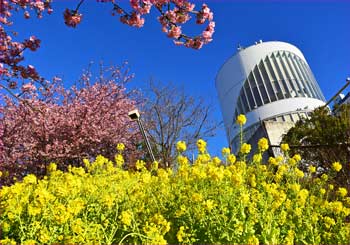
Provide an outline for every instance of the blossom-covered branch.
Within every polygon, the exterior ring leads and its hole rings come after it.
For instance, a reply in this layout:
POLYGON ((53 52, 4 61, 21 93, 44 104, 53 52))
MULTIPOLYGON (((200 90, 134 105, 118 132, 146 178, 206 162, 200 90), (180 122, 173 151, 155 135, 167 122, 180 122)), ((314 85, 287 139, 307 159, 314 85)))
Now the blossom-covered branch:
MULTIPOLYGON (((139 28, 143 26, 145 22, 144 16, 150 13, 152 7, 156 8, 160 14, 158 19, 162 27, 162 31, 166 33, 168 37, 172 39, 176 45, 182 45, 189 48, 200 49, 203 45, 212 41, 212 36, 214 32, 215 23, 213 20, 213 14, 207 5, 204 3, 198 11, 194 11, 195 5, 186 0, 130 0, 130 11, 124 10, 120 4, 123 1, 109 0, 97 0, 97 2, 112 4, 112 15, 120 15, 120 21, 125 24, 139 28), (201 34, 193 37, 183 33, 182 25, 191 19, 191 15, 195 15, 196 23, 201 25, 207 23, 207 25, 201 34)), ((31 36, 23 41, 16 41, 14 32, 7 30, 13 24, 11 18, 14 13, 22 11, 25 19, 29 19, 34 13, 39 19, 43 17, 44 13, 51 14, 53 11, 51 0, 0 0, 0 81, 1 87, 13 90, 20 89, 25 92, 35 88, 36 83, 47 87, 50 82, 41 77, 34 65, 21 65, 24 58, 24 53, 28 50, 35 52, 40 46, 41 42, 37 37, 31 36)), ((82 20, 83 14, 78 11, 86 0, 79 0, 76 9, 66 9, 63 14, 65 24, 70 27, 76 27, 82 20)), ((14 95, 18 97, 24 93, 19 93, 14 95)))

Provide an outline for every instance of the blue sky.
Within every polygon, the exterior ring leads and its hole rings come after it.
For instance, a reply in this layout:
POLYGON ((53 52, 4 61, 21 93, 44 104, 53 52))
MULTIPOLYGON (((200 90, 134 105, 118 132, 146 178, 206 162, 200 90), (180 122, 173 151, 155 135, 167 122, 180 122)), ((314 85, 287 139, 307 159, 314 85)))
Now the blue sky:
MULTIPOLYGON (((152 77, 156 80, 178 84, 186 89, 191 95, 205 97, 214 104, 215 110, 211 116, 221 121, 221 115, 214 82, 216 74, 220 67, 228 58, 236 53, 237 45, 249 46, 260 39, 264 41, 271 41, 275 40, 288 42, 298 47, 304 54, 326 98, 329 99, 344 83, 346 77, 350 76, 350 38, 349 23, 350 1, 236 1, 205 1, 213 11, 216 24, 213 42, 199 50, 193 50, 176 46, 161 31, 161 27, 156 18, 157 14, 154 9, 146 18, 145 26, 140 29, 130 27, 120 23, 118 17, 110 16, 111 4, 102 4, 92 0, 87 0, 80 10, 84 14, 82 23, 75 29, 65 27, 63 19, 63 12, 66 7, 75 8, 78 1, 54 1, 54 13, 39 20, 35 18, 28 20, 16 16, 13 29, 19 32, 19 38, 27 37, 34 34, 42 40, 41 48, 32 54, 27 53, 26 62, 34 65, 42 75, 50 78, 56 75, 63 77, 67 87, 78 78, 84 68, 92 61, 96 63, 102 61, 106 64, 120 64, 124 61, 128 61, 131 71, 135 76, 132 86, 142 88, 143 84, 152 77)), ((220 148, 227 145, 223 128, 215 138, 209 142, 213 153, 218 154, 220 148)), ((183 27, 183 32, 190 34, 196 34, 203 30, 191 22, 183 27)), ((194 1, 199 8, 202 2, 194 1)))

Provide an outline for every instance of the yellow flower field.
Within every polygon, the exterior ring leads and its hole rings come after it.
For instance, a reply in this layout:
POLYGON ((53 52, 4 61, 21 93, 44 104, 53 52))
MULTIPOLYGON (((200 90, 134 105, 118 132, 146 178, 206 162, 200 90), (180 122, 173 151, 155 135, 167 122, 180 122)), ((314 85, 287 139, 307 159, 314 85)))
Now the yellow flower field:
MULTIPOLYGON (((42 243, 69 244, 90 244, 94 243, 111 244, 125 243, 166 244, 190 243, 213 244, 221 243, 230 244, 346 244, 350 239, 350 230, 344 219, 350 215, 350 201, 345 188, 332 189, 325 178, 311 179, 312 170, 307 174, 298 169, 298 157, 270 158, 267 165, 261 164, 261 158, 250 162, 242 161, 243 156, 235 156, 225 147, 222 159, 210 157, 205 148, 205 142, 200 141, 198 145, 200 153, 192 166, 182 153, 185 147, 183 141, 179 151, 177 170, 152 168, 149 172, 142 161, 138 162, 138 171, 132 172, 121 169, 122 156, 118 155, 115 163, 99 155, 94 162, 84 161, 86 168, 71 168, 65 173, 57 169, 54 163, 48 167, 50 174, 40 181, 33 175, 26 176, 22 181, 8 187, 3 187, 0 192, 0 204, 1 244, 29 244, 42 243), (337 197, 331 200, 330 196, 337 197)), ((260 144, 260 150, 267 150, 266 141, 262 140, 260 144)))
MULTIPOLYGON (((299 169, 301 159, 300 155, 289 156, 289 147, 286 143, 281 146, 284 156, 270 157, 267 163, 262 163, 263 155, 269 146, 266 138, 258 141, 258 150, 249 161, 247 155, 251 150, 251 146, 243 143, 238 156, 233 155, 229 148, 223 148, 221 157, 211 157, 206 150, 207 143, 202 140, 197 141, 198 155, 192 164, 185 155, 186 143, 181 141, 177 145, 178 154, 176 165, 173 169, 158 169, 158 162, 148 163, 138 159, 135 171, 123 170, 123 144, 118 144, 114 163, 102 156, 97 156, 94 162, 84 159, 84 167, 69 167, 68 172, 61 172, 53 162, 47 169, 49 174, 40 180, 30 173, 22 181, 10 186, 3 186, 0 190, 0 244, 186 244, 347 244, 350 240, 350 199, 346 188, 333 186, 331 182, 333 177, 341 168, 341 163, 334 163, 330 177, 324 173, 320 178, 315 178, 315 168, 311 164, 307 173, 299 169)), ((242 125, 245 121, 242 115, 238 121, 242 125)))

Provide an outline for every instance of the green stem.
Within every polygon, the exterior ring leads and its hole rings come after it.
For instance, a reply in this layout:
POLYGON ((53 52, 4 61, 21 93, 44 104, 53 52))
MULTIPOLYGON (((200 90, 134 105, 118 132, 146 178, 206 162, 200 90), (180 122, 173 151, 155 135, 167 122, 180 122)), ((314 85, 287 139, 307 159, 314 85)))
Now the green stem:
POLYGON ((130 233, 126 235, 120 240, 121 241, 117 244, 119 245, 123 244, 122 243, 127 237, 135 235, 146 238, 146 239, 150 239, 150 238, 146 236, 139 233, 130 233))
POLYGON ((243 127, 244 126, 240 125, 240 148, 242 146, 243 142, 243 127))

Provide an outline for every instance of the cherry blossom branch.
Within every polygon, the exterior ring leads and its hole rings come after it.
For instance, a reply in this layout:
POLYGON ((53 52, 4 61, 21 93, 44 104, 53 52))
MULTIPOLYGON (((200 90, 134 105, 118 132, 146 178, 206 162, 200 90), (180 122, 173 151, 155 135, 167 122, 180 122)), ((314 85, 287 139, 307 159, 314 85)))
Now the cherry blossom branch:
POLYGON ((81 0, 77 6, 75 10, 75 12, 79 12, 78 11, 80 7, 84 2, 86 0, 81 0))
POLYGON ((25 99, 21 98, 21 94, 23 94, 23 91, 20 95, 14 94, 12 90, 1 84, 0 83, 0 88, 1 88, 7 91, 12 97, 21 102, 30 108, 32 111, 42 113, 41 111, 36 108, 35 108, 25 99))
MULTIPOLYGON (((158 20, 162 26, 162 30, 170 38, 172 38, 175 44, 196 49, 200 49, 203 45, 212 41, 212 36, 214 32, 215 23, 213 21, 213 14, 207 5, 203 4, 198 12, 194 10, 195 5, 186 0, 130 0, 131 12, 125 10, 114 0, 96 0, 99 2, 108 2, 113 4, 112 15, 118 14, 122 23, 139 28, 143 26, 145 21, 144 16, 150 13, 151 8, 154 6, 160 13, 158 20), (191 18, 190 14, 195 16, 197 24, 208 23, 203 32, 199 35, 192 37, 182 32, 182 26, 191 18)), ((6 84, 2 84, 1 88, 16 89, 16 84, 12 82, 12 78, 27 80, 31 80, 31 85, 33 82, 41 84, 44 81, 32 65, 22 66, 20 64, 24 59, 24 52, 27 50, 36 51, 40 46, 40 40, 33 36, 28 39, 21 42, 15 41, 11 34, 6 31, 6 28, 12 24, 11 19, 14 12, 24 11, 24 18, 29 20, 31 10, 35 13, 38 18, 42 18, 44 12, 51 14, 53 10, 51 6, 51 0, 0 0, 0 76, 9 78, 10 83, 6 84)), ((78 12, 85 0, 79 0, 75 10, 66 9, 64 12, 64 21, 67 26, 75 28, 82 20, 82 14, 78 12)), ((27 88, 31 87, 27 84, 27 88)))

